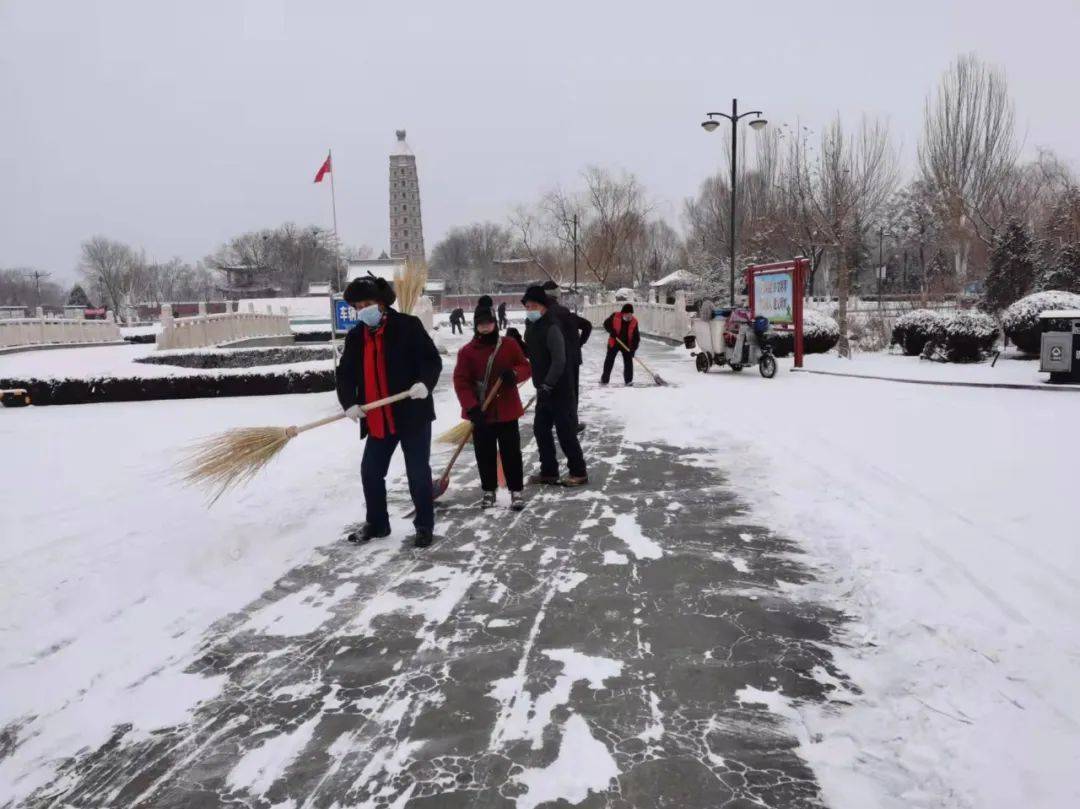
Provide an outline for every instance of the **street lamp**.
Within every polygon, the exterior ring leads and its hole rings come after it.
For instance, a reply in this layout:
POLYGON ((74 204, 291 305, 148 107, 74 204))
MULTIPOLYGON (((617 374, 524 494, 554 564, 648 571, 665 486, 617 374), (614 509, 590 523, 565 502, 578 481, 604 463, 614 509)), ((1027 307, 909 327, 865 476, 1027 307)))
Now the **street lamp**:
POLYGON ((883 244, 884 237, 895 238, 896 234, 886 231, 883 226, 879 226, 879 261, 877 271, 877 295, 879 312, 881 312, 883 307, 882 300, 882 284, 884 271, 883 244))
POLYGON ((758 131, 767 125, 767 120, 760 117, 763 113, 757 109, 740 114, 738 110, 737 99, 732 99, 732 113, 712 112, 707 113, 707 120, 701 124, 705 132, 714 132, 719 126, 719 122, 714 118, 721 117, 728 119, 732 125, 731 152, 730 214, 730 235, 729 239, 730 247, 730 304, 733 309, 735 305, 736 221, 735 207, 736 203, 737 175, 737 123, 743 118, 753 115, 755 119, 749 122, 749 126, 758 131))

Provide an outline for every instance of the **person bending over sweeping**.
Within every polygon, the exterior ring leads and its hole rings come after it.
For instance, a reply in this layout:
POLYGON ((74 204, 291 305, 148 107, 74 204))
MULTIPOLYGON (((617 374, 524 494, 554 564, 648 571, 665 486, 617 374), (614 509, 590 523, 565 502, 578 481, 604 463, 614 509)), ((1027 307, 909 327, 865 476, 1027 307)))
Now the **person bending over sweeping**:
POLYGON ((360 323, 347 334, 337 373, 337 396, 348 418, 361 423, 361 436, 367 439, 360 467, 366 507, 366 522, 347 539, 358 544, 390 535, 385 480, 393 452, 400 443, 403 452, 411 498, 416 508, 414 546, 421 548, 431 545, 434 525, 432 477, 430 466, 431 422, 436 419, 431 394, 440 376, 442 363, 434 343, 417 317, 396 312, 391 306, 397 298, 389 282, 369 276, 350 281, 344 292, 344 300, 358 310, 360 323), (421 382, 426 392, 423 398, 408 399, 364 414, 359 406, 408 389, 421 382))
POLYGON ((563 331, 556 314, 551 307, 552 302, 540 286, 530 286, 522 299, 527 319, 526 340, 533 381, 537 391, 537 403, 533 429, 540 460, 540 473, 529 477, 530 483, 578 486, 588 482, 586 466, 576 430, 576 404, 573 378, 563 331), (567 462, 570 474, 561 480, 552 431, 553 427, 567 462))
POLYGON ((465 319, 464 310, 459 307, 451 311, 449 319, 452 334, 457 333, 463 333, 462 325, 465 319))
POLYGON ((621 354, 623 361, 623 375, 625 384, 629 386, 633 384, 633 357, 640 345, 640 335, 632 304, 626 303, 619 313, 613 313, 604 321, 603 328, 610 334, 600 382, 603 386, 608 384, 617 354, 621 354))
POLYGON ((495 314, 489 309, 477 309, 474 320, 475 338, 460 349, 453 377, 454 385, 465 418, 473 423, 473 443, 482 489, 481 509, 488 509, 495 505, 498 482, 497 466, 500 453, 513 511, 523 509, 523 468, 519 421, 524 412, 518 392, 518 382, 529 376, 530 366, 519 345, 513 339, 500 337, 495 314), (500 387, 485 412, 482 405, 496 380, 500 380, 500 387))

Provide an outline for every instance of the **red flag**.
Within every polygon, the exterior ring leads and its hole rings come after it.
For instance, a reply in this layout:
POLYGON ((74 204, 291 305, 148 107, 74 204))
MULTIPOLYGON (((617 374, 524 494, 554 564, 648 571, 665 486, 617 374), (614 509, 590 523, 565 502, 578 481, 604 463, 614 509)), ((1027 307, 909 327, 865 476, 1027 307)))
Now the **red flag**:
POLYGON ((315 176, 314 182, 319 183, 322 181, 325 174, 332 171, 331 158, 328 153, 328 156, 320 168, 315 176))

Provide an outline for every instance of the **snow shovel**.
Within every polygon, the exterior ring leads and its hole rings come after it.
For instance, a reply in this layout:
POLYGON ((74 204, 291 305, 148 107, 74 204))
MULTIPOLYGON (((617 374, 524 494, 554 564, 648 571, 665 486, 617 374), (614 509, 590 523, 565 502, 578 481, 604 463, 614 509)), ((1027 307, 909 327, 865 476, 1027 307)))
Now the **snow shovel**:
POLYGON ((652 376, 654 383, 658 386, 668 386, 668 383, 664 379, 654 372, 641 360, 637 358, 620 338, 614 337, 615 340, 622 349, 631 354, 634 360, 648 373, 652 376))

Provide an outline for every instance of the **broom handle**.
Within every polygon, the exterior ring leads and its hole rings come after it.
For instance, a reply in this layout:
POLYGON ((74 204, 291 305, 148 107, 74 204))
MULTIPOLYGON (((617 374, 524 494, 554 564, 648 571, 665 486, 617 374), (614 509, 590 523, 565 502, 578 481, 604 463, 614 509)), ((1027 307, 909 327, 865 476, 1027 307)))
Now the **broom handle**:
MULTIPOLYGON (((405 391, 361 406, 361 409, 366 413, 374 409, 388 405, 409 398, 409 392, 405 391)), ((334 422, 341 419, 345 418, 345 413, 339 413, 295 428, 297 434, 334 422)))
MULTIPOLYGON (((459 441, 451 458, 440 480, 448 478, 452 468, 467 442, 472 435, 473 427, 470 421, 470 429, 463 438, 459 441)), ((497 393, 501 384, 501 379, 496 379, 485 399, 480 410, 484 413, 497 393)))
POLYGON ((633 359, 639 363, 654 379, 657 375, 641 360, 632 352, 630 350, 622 340, 616 336, 614 339, 627 353, 631 353, 633 359))

